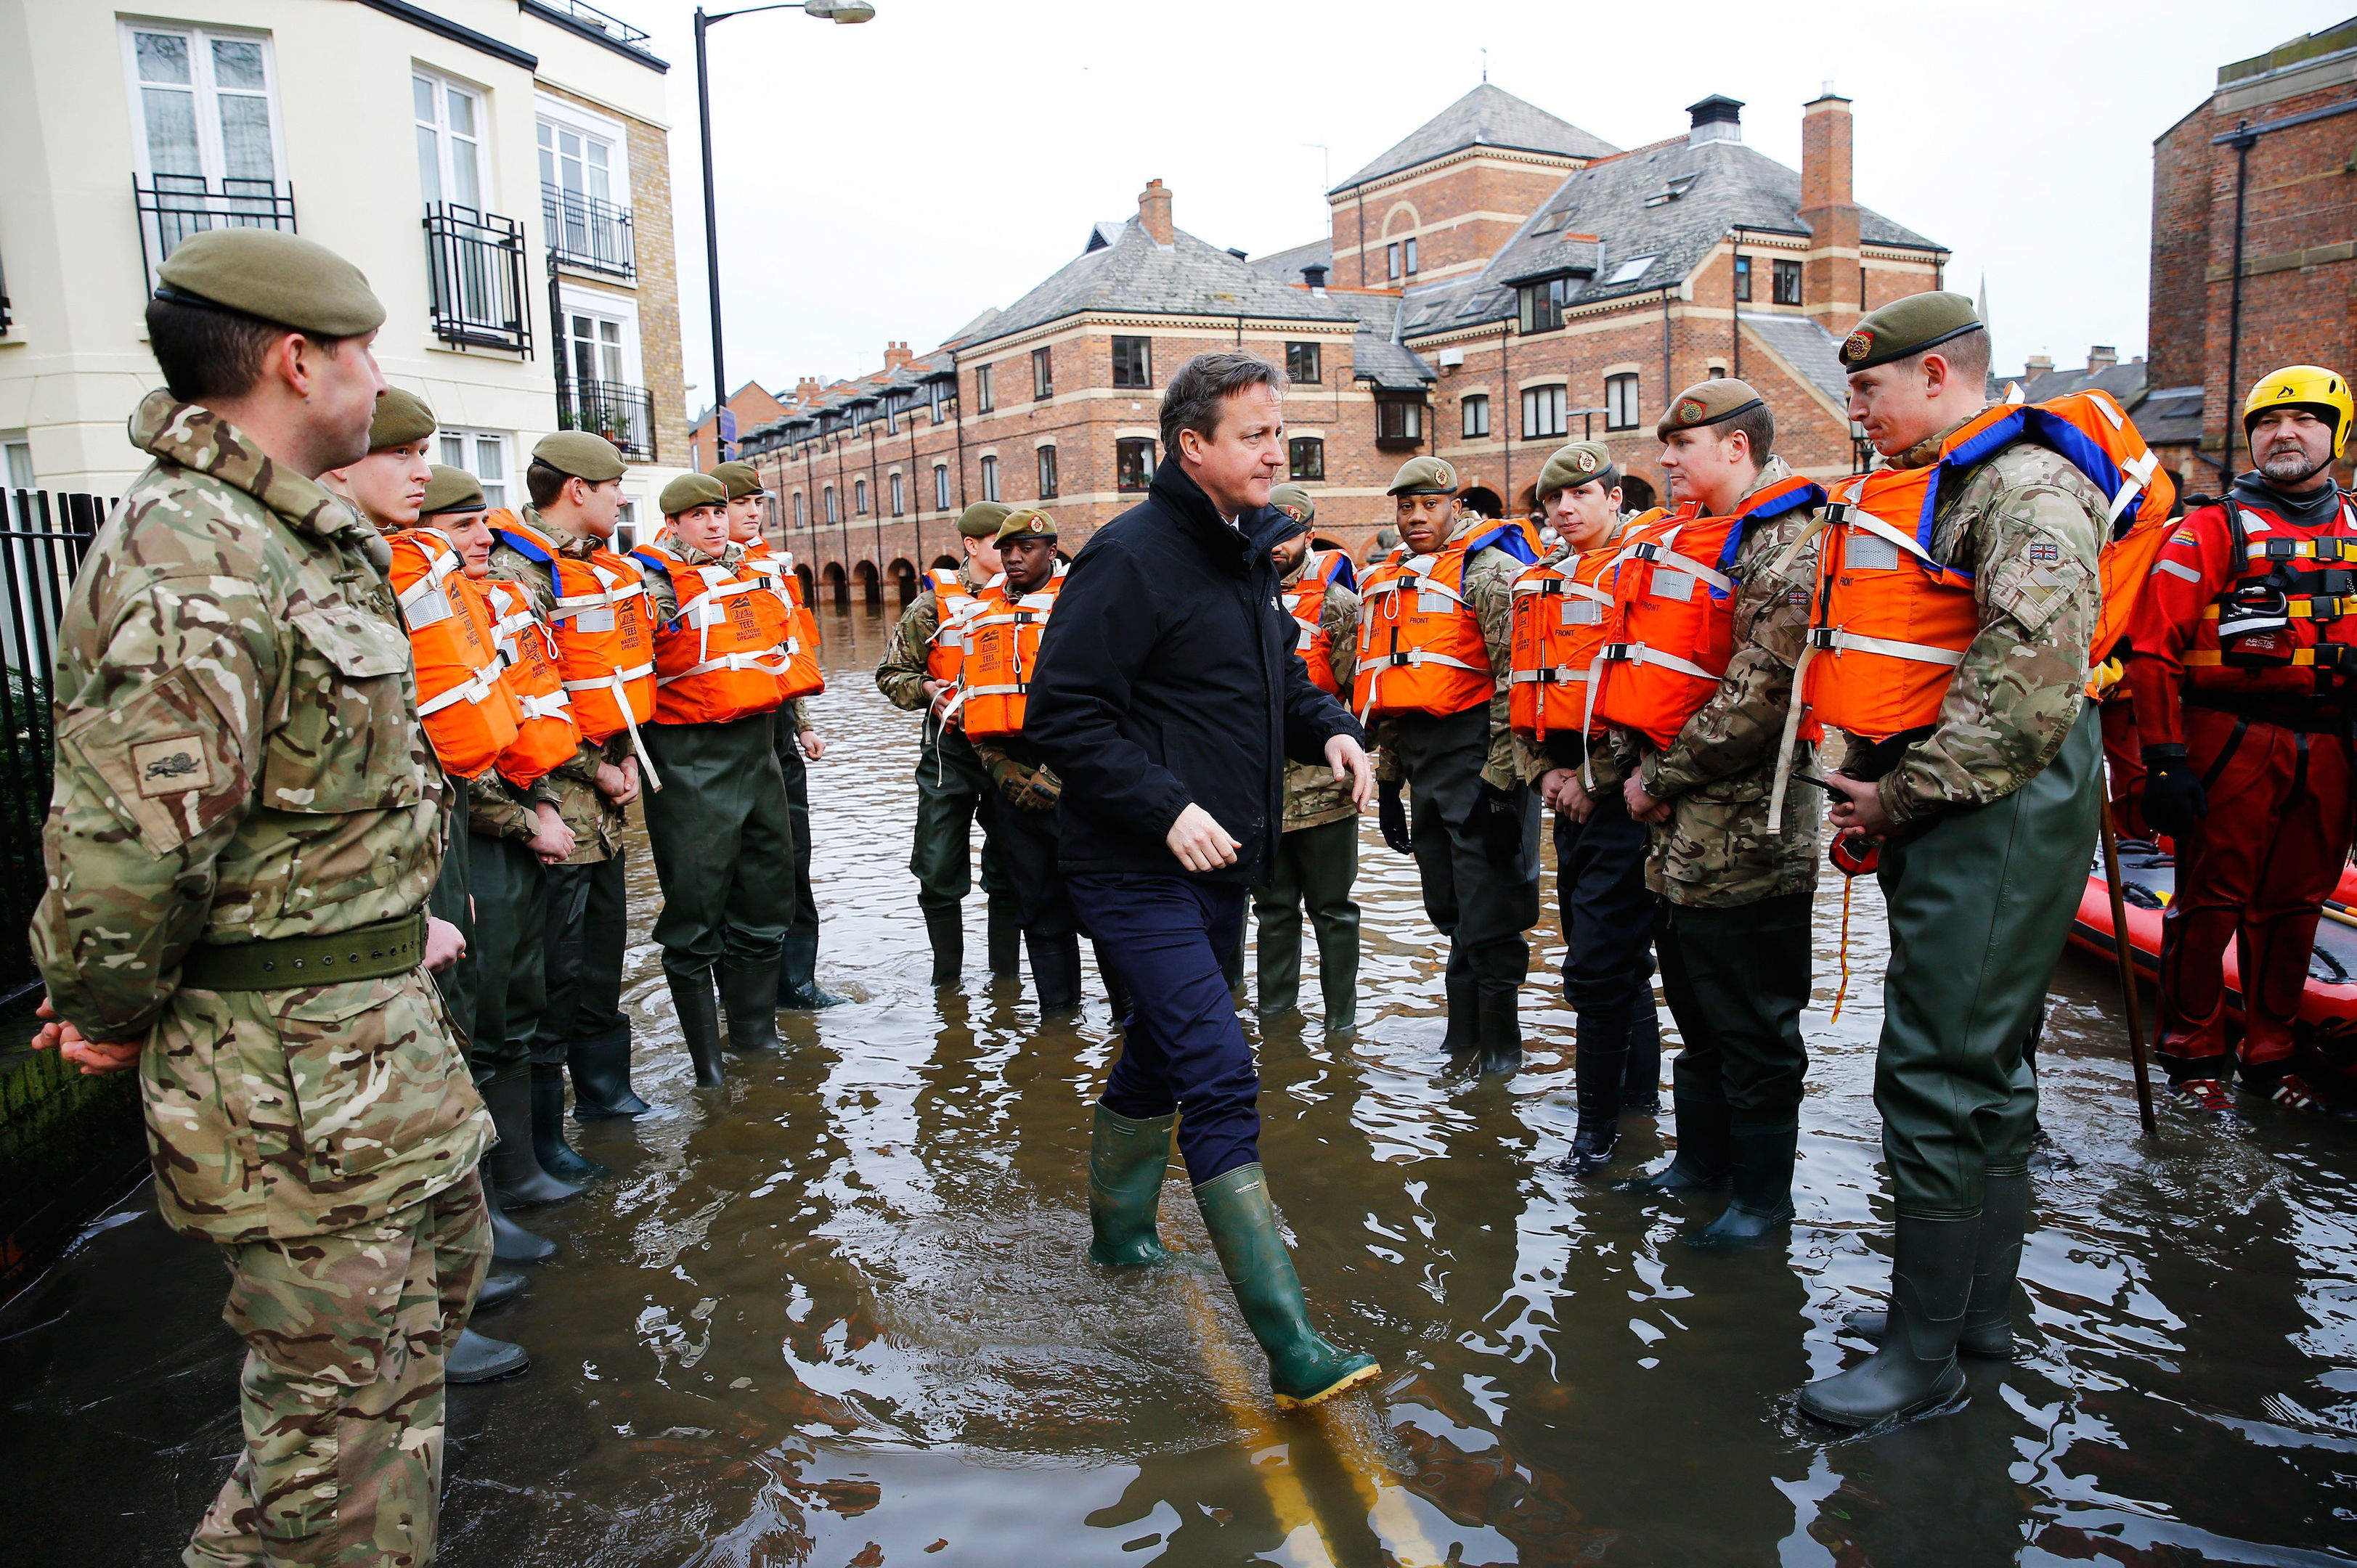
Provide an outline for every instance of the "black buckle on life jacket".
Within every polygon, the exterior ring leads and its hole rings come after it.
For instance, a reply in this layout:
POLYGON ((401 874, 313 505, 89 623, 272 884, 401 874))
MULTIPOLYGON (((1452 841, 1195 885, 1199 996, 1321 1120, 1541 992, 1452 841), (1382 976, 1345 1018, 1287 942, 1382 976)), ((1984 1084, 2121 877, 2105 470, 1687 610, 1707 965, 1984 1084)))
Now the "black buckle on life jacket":
POLYGON ((1385 667, 1395 668, 1410 666, 1414 661, 1413 657, 1414 650, 1393 651, 1381 657, 1381 661, 1385 667))
POLYGON ((1807 645, 1822 650, 1837 650, 1837 628, 1812 627, 1807 631, 1807 645))
POLYGON ((1623 641, 1605 644, 1600 651, 1599 658, 1607 661, 1617 660, 1625 660, 1629 656, 1632 644, 1623 641))
POLYGON ((1826 506, 1824 521, 1827 526, 1835 527, 1846 525, 1853 509, 1850 503, 1844 501, 1833 501, 1826 506))
POLYGON ((1636 559, 1650 562, 1657 560, 1661 553, 1659 542, 1648 541, 1641 541, 1631 546, 1631 555, 1636 559))
POLYGON ((2330 642, 2319 642, 2313 647, 2314 669, 2343 673, 2357 670, 2357 645, 2330 642))
POLYGON ((2310 559, 2317 562, 2357 561, 2357 540, 2330 536, 2306 540, 2271 539, 2264 542, 2265 558, 2271 562, 2287 562, 2301 559, 2310 559))

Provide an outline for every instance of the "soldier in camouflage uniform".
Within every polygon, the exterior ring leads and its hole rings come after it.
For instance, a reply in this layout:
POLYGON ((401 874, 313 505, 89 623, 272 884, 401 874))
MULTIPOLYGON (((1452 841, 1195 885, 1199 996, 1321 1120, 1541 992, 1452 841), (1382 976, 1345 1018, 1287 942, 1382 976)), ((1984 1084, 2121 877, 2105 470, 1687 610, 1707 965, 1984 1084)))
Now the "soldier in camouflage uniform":
MULTIPOLYGON (((1683 1040, 1672 1074, 1678 1148, 1674 1163, 1630 1188, 1656 1196, 1733 1189, 1726 1212, 1687 1240, 1701 1248, 1767 1245, 1794 1214, 1790 1200, 1806 1055, 1798 1022, 1811 993, 1811 908, 1818 870, 1817 821, 1806 802, 1788 798, 1776 822, 1769 815, 1777 756, 1808 627, 1813 548, 1790 549, 1806 532, 1811 513, 1800 509, 1748 527, 1728 575, 1736 579, 1732 655, 1718 686, 1664 750, 1627 728, 1611 731, 1611 758, 1598 757, 1594 789, 1620 788, 1631 818, 1652 824, 1647 882, 1664 901, 1657 940, 1664 995, 1683 1040)), ((1786 463, 1772 455, 1773 416, 1747 383, 1720 378, 1682 392, 1656 427, 1675 500, 1701 502, 1706 516, 1730 516, 1745 499, 1791 478, 1786 463)))
MULTIPOLYGON (((1325 1029, 1329 1035, 1354 1027, 1361 910, 1351 896, 1358 868, 1358 813, 1348 781, 1337 781, 1329 767, 1287 762, 1283 823, 1270 883, 1252 890, 1257 948, 1257 1009, 1264 1017, 1292 1011, 1297 999, 1301 956, 1301 925, 1305 908, 1317 935, 1325 1029)), ((1347 699, 1354 677, 1360 600, 1351 588, 1338 579, 1326 584, 1317 619, 1336 690, 1347 699)), ((1298 522, 1301 532, 1273 549, 1282 591, 1291 594, 1308 574, 1325 565, 1310 544, 1315 499, 1301 487, 1289 484, 1272 488, 1269 502, 1298 522)))
POLYGON ((241 1384, 245 1449, 184 1555, 189 1564, 348 1561, 423 1565, 434 1557, 443 1439, 443 1359, 487 1266, 490 1232, 475 1169, 490 1132, 442 1001, 419 961, 448 962, 457 938, 423 908, 439 864, 440 782, 417 718, 406 640, 387 580, 387 547, 316 475, 364 456, 379 376, 369 345, 384 314, 358 271, 316 244, 274 230, 223 229, 183 240, 161 269, 147 332, 170 389, 149 394, 129 423, 132 441, 153 458, 95 541, 59 631, 55 795, 44 838, 51 885, 30 931, 55 1019, 43 1036, 91 1071, 137 1064, 162 1215, 175 1227, 221 1243, 232 1277, 225 1318, 249 1347, 241 1384))
MULTIPOLYGON (((1370 733, 1378 749, 1379 819, 1386 843, 1417 862, 1426 912, 1451 945, 1444 982, 1448 1005, 1444 1050, 1460 1059, 1479 1052, 1480 1072, 1510 1073, 1519 1069, 1522 1054, 1517 996, 1529 967, 1528 930, 1539 918, 1538 803, 1521 778, 1510 721, 1512 582, 1534 559, 1519 526, 1458 515, 1455 470, 1441 459, 1423 456, 1402 467, 1392 488, 1400 532, 1410 559, 1462 551, 1463 608, 1477 618, 1492 694, 1448 717, 1384 710, 1382 678, 1375 681, 1370 733)), ((1369 671, 1369 639, 1383 636, 1369 578, 1357 674, 1369 671)))
MULTIPOLYGON (((988 970, 994 977, 1015 977, 1020 967, 1020 914, 1013 885, 1005 872, 996 839, 996 794, 985 769, 953 717, 941 717, 954 694, 954 682, 934 674, 935 651, 942 647, 941 602, 938 588, 930 585, 904 612, 875 675, 878 688, 898 708, 924 714, 916 774, 919 804, 909 870, 920 882, 919 899, 933 956, 932 982, 936 986, 956 984, 964 950, 961 907, 971 885, 970 827, 978 817, 984 832, 980 877, 987 906, 988 970)), ((956 579, 967 595, 978 595, 1001 570, 994 537, 1010 509, 1001 502, 981 501, 965 508, 958 525, 963 556, 956 579)))
MULTIPOLYGON (((1833 783, 1835 828, 1883 841, 1878 869, 1891 933, 1875 1089, 1898 1216, 1890 1313, 1852 1320, 1882 1348, 1870 1360, 1803 1391, 1802 1409, 1839 1425, 1864 1426, 1944 1407, 1964 1391, 1955 1352, 2011 1358, 2010 1301, 2026 1224, 2038 1088, 2022 1047, 2038 1027, 2049 981, 2083 889, 2104 799, 2099 714, 2083 696, 2102 596, 2096 559, 2109 517, 2108 499, 2065 457, 2025 440, 1943 481, 1931 546, 1934 559, 1971 574, 1980 627, 1946 689, 1937 724, 1870 747, 1854 741, 1833 783)), ((1946 435, 1983 410, 1990 344, 1968 298, 1945 293, 1913 295, 1868 315, 1843 345, 1853 415, 1893 467, 1932 463, 1946 435)))

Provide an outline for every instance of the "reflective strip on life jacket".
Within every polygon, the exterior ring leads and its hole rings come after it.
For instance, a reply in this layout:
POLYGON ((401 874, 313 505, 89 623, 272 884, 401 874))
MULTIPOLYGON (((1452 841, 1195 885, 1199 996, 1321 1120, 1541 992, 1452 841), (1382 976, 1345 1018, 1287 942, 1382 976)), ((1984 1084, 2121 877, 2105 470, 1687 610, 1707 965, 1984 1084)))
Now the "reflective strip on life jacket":
POLYGON ((463 561, 454 544, 429 526, 404 530, 392 536, 389 577, 408 633, 416 685, 417 710, 436 758, 451 776, 470 779, 481 777, 516 739, 521 714, 501 676, 502 666, 487 602, 463 575, 463 561))
POLYGON ((1597 651, 1609 638, 1612 594, 1597 581, 1610 570, 1618 555, 1609 545, 1560 564, 1540 565, 1523 573, 1512 585, 1512 666, 1509 677, 1511 725, 1518 735, 1543 745, 1550 732, 1582 732, 1591 707, 1589 696, 1598 669, 1597 651))
POLYGON ((517 738, 497 759, 501 777, 519 786, 529 786, 571 757, 580 746, 580 735, 565 690, 554 633, 532 611, 525 589, 518 584, 487 581, 482 584, 503 666, 501 677, 518 703, 520 716, 517 738))
POLYGON ((1465 598, 1462 580, 1473 556, 1459 543, 1433 555, 1394 557, 1372 574, 1364 587, 1353 693, 1354 706, 1362 723, 1377 715, 1419 714, 1437 718, 1449 717, 1490 700, 1497 687, 1480 622, 1465 598))
POLYGON ((786 667, 777 650, 785 638, 785 615, 778 596, 767 591, 763 578, 749 567, 712 563, 692 565, 665 552, 640 551, 638 559, 671 578, 678 599, 678 614, 655 633, 655 660, 658 672, 655 721, 669 724, 726 724, 776 709, 782 700, 778 679, 786 667))

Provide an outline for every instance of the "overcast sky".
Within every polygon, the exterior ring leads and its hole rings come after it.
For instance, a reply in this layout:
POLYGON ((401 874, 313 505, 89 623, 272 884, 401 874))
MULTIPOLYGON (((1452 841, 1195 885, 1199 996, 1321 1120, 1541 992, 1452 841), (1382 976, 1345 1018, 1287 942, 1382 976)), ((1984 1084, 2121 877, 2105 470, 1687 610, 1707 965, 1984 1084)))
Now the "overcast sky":
MULTIPOLYGON (((1985 274, 1998 367, 2040 351, 2072 363, 2100 341, 2130 357, 2146 350, 2152 139, 2205 99, 2219 66, 2347 18, 2352 0, 2246 5, 1984 0, 1954 5, 1769 3, 1593 6, 1521 0, 879 0, 873 23, 845 27, 784 11, 716 23, 709 32, 729 378, 779 387, 875 370, 888 339, 926 351, 987 306, 1006 306, 1082 251, 1092 221, 1125 218, 1150 177, 1173 188, 1177 225, 1212 244, 1262 253, 1312 240, 1328 227, 1323 192, 1480 81, 1485 55, 1491 81, 1621 147, 1682 133, 1686 104, 1714 91, 1742 99, 1745 140, 1797 168, 1802 105, 1828 84, 1855 102, 1857 199, 1951 248, 1950 286, 1975 293, 1985 274)), ((710 373, 690 5, 645 0, 598 0, 652 36, 666 60, 689 403, 708 403, 710 373)))

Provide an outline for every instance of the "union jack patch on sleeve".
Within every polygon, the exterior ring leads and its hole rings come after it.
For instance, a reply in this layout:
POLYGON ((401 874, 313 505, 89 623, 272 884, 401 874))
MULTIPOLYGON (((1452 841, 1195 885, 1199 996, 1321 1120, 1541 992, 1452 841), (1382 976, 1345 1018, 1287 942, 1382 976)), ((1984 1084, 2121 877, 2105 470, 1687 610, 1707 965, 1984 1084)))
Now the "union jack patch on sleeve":
POLYGON ((2054 541, 2042 539, 2031 542, 2029 552, 2029 558, 2034 564, 2050 564, 2059 562, 2060 554, 2059 545, 2054 541))

